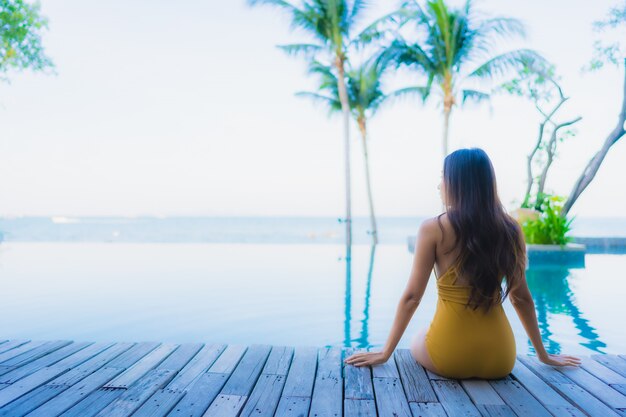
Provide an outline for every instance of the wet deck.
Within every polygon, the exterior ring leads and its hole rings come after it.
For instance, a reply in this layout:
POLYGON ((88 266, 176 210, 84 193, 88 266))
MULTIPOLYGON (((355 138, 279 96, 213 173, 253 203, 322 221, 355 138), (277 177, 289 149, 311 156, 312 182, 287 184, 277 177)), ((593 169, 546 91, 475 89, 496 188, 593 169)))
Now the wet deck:
POLYGON ((291 347, 258 345, 246 346, 205 344, 131 343, 98 343, 58 341, 0 340, 0 416, 212 416, 446 416, 626 416, 626 355, 595 355, 584 357, 581 368, 558 369, 540 364, 532 356, 519 356, 512 374, 502 380, 452 380, 439 377, 425 370, 413 361, 408 351, 400 349, 386 364, 370 368, 345 367, 342 360, 350 351, 334 348, 291 347))

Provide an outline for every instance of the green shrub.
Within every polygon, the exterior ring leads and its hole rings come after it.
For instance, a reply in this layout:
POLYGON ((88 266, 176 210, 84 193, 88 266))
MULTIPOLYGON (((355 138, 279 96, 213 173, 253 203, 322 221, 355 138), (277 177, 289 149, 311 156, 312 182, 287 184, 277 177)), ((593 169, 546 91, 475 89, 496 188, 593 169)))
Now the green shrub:
POLYGON ((561 212, 565 198, 558 196, 544 195, 540 207, 540 216, 535 220, 528 220, 522 224, 522 228, 526 242, 530 244, 552 244, 565 245, 573 239, 567 235, 571 229, 571 225, 573 218, 568 220, 566 217, 561 216, 561 212))

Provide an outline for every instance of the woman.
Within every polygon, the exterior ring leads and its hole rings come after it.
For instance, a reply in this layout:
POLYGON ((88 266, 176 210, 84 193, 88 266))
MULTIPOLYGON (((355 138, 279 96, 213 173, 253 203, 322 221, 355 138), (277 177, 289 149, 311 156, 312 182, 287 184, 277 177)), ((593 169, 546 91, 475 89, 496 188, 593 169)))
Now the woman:
POLYGON ((526 252, 521 228, 505 211, 498 197, 494 171, 490 160, 483 150, 474 148, 457 150, 445 158, 442 182, 439 188, 446 210, 443 214, 423 222, 418 232, 412 269, 407 286, 400 300, 389 337, 381 352, 356 353, 344 361, 355 366, 375 365, 386 362, 392 354, 421 300, 434 266, 437 277, 438 301, 435 315, 429 328, 416 336, 411 347, 412 356, 428 370, 449 378, 465 378, 474 377, 492 379, 505 377, 513 369, 516 357, 516 347, 513 333, 502 306, 502 300, 508 295, 531 341, 540 361, 550 365, 580 365, 580 359, 572 356, 548 354, 543 345, 538 327, 534 304, 525 277, 526 252))

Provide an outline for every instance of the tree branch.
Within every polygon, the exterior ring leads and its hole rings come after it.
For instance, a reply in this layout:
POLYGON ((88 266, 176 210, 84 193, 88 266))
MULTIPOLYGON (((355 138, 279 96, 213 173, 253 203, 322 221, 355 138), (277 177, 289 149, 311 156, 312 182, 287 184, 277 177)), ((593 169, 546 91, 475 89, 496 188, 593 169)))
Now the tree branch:
POLYGON ((535 203, 537 209, 539 209, 538 205, 540 205, 541 201, 541 195, 543 194, 547 177, 548 171, 554 160, 554 156, 556 151, 556 145, 558 137, 558 131, 563 128, 571 125, 579 121, 583 118, 580 116, 572 120, 555 125, 553 130, 549 141, 546 150, 548 158, 545 165, 540 177, 538 184, 537 199, 535 203))
POLYGON ((602 147, 593 157, 589 162, 576 182, 561 212, 563 216, 567 215, 569 211, 582 193, 593 180, 609 150, 617 141, 623 137, 626 132, 624 126, 626 119, 626 59, 624 59, 624 76, 623 95, 621 109, 616 126, 608 135, 602 147))

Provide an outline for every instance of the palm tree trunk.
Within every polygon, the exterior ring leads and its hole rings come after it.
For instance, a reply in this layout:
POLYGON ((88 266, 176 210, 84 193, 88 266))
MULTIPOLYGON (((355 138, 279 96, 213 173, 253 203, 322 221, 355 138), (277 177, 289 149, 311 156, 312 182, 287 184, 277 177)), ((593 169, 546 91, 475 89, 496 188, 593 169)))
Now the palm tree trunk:
POLYGON ((448 140, 449 124, 449 120, 451 112, 451 109, 444 109, 444 121, 443 130, 442 145, 443 157, 445 158, 448 154, 448 140))
POLYGON ((373 200, 370 177, 369 158, 367 144, 367 135, 366 120, 363 116, 358 119, 358 125, 361 133, 363 150, 365 171, 366 183, 370 215, 371 232, 373 243, 375 246, 378 242, 377 227, 375 214, 373 200))
POLYGON ((350 120, 350 109, 345 80, 344 59, 338 55, 335 63, 338 73, 338 91, 343 114, 344 141, 345 175, 346 214, 345 220, 346 226, 346 255, 348 259, 351 258, 352 228, 351 217, 351 199, 350 156, 349 126, 350 120))
POLYGON ((453 92, 453 81, 452 76, 450 72, 446 72, 442 85, 443 95, 444 123, 443 130, 442 145, 443 157, 445 158, 448 154, 448 146, 449 124, 450 115, 453 107, 455 103, 453 92))

